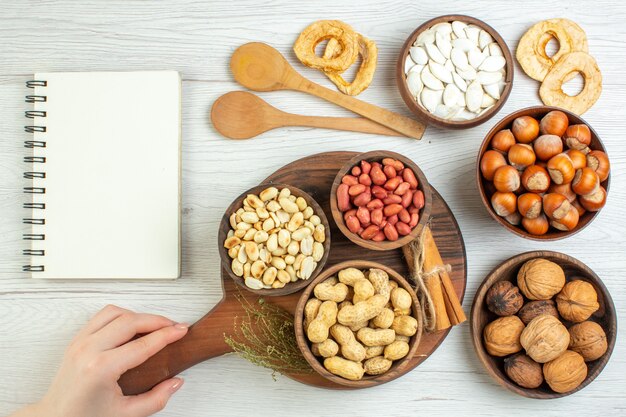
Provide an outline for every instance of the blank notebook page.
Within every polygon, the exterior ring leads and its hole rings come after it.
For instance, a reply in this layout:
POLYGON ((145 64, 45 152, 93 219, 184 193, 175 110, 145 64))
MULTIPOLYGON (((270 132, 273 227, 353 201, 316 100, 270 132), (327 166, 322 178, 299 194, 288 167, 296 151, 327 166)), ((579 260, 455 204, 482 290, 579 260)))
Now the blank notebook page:
POLYGON ((45 217, 45 225, 33 225, 33 233, 45 233, 45 241, 31 241, 33 249, 43 249, 46 255, 31 258, 31 263, 44 265, 44 271, 31 273, 34 278, 149 279, 176 279, 180 273, 180 166, 181 82, 177 71, 157 71, 153 72, 37 73, 34 79, 47 81, 47 85, 35 88, 34 94, 48 97, 46 101, 35 103, 35 110, 46 111, 46 118, 35 118, 34 125, 46 125, 46 132, 35 133, 35 140, 46 141, 46 148, 35 148, 34 156, 40 155, 46 158, 45 164, 33 164, 33 171, 45 171, 46 178, 34 180, 34 187, 45 187, 45 194, 33 194, 33 202, 45 202, 45 210, 33 210, 33 218, 45 217))

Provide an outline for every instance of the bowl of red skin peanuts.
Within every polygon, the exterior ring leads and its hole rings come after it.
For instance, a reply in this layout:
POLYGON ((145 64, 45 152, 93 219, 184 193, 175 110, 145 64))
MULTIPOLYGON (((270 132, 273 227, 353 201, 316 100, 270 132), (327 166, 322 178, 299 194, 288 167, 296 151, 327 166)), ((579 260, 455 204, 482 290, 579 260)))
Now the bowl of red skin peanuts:
POLYGON ((338 172, 332 185, 330 199, 332 216, 339 229, 350 241, 364 248, 383 251, 400 248, 417 238, 428 221, 430 214, 432 199, 430 187, 423 173, 415 163, 407 157, 391 151, 373 151, 357 155, 348 161, 338 172))

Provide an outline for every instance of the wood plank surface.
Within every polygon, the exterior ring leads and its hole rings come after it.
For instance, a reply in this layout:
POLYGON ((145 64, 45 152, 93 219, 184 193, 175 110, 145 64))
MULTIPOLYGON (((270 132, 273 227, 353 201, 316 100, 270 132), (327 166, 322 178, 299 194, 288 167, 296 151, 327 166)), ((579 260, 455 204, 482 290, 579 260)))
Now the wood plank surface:
MULTIPOLYGON (((624 76, 626 49, 626 4, 609 0, 585 1, 530 0, 517 4, 505 1, 458 2, 450 0, 424 1, 364 0, 357 3, 325 0, 304 3, 282 0, 267 2, 209 0, 86 0, 4 1, 0 7, 0 278, 0 369, 3 383, 0 392, 0 416, 43 395, 73 334, 100 308, 111 302, 136 310, 164 314, 176 320, 195 322, 222 298, 218 272, 217 231, 221 215, 234 197, 293 160, 323 151, 388 149, 408 156, 418 164, 449 205, 459 223, 466 244, 469 270, 465 306, 467 310, 479 284, 493 267, 509 257, 528 250, 556 250, 572 255, 587 264, 603 279, 615 302, 618 318, 626 317, 626 224, 623 213, 626 202, 626 82, 624 76), (406 38, 422 21, 451 12, 472 15, 496 28, 513 51, 521 35, 534 23, 544 18, 563 17, 577 21, 587 33, 590 53, 594 55, 603 73, 603 93, 596 105, 583 116, 600 134, 611 159, 613 177, 607 205, 589 227, 571 239, 543 244, 517 238, 491 219, 481 204, 474 179, 475 157, 484 135, 498 119, 520 108, 539 104, 538 83, 524 75, 516 63, 514 87, 509 100, 491 122, 462 132, 428 128, 422 141, 308 128, 275 129, 249 141, 224 140, 211 126, 208 115, 213 101, 227 91, 241 89, 229 74, 228 63, 235 48, 249 41, 268 42, 278 49, 301 74, 324 86, 333 87, 323 74, 300 65, 290 48, 300 30, 318 18, 342 19, 379 44, 379 62, 373 83, 359 98, 409 116, 395 85, 394 70, 398 52, 406 38), (179 70, 183 78, 183 276, 176 282, 68 282, 30 281, 22 272, 22 187, 24 124, 24 83, 36 71, 141 70, 166 69, 179 70)), ((491 379, 474 353, 467 323, 454 330, 428 361, 404 377, 381 387, 347 393, 316 389, 280 376, 275 383, 268 371, 228 355, 201 364, 183 373, 187 382, 160 417, 273 415, 405 415, 560 416, 623 415, 626 411, 626 349, 624 327, 618 322, 617 344, 608 365, 592 384, 566 399, 544 402, 515 396, 491 379)), ((307 95, 290 91, 258 94, 278 109, 303 114, 352 117, 352 113, 307 95)))

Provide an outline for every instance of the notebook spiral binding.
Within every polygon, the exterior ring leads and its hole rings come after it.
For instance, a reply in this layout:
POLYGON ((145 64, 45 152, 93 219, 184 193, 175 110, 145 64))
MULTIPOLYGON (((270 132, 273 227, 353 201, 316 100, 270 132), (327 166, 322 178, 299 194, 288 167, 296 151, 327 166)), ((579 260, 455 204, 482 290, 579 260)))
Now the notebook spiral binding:
MULTIPOLYGON (((24 156, 23 162, 30 165, 32 170, 28 170, 23 173, 23 177, 28 180, 43 179, 47 177, 44 169, 37 169, 38 164, 46 164, 46 157, 29 155, 24 156)), ((23 204, 23 208, 29 210, 30 216, 23 218, 23 223, 40 226, 45 225, 45 218, 38 216, 33 216, 35 210, 45 210, 45 202, 40 202, 28 201, 23 204)), ((23 188, 23 192, 32 196, 46 194, 46 187, 36 186, 32 185, 23 188)), ((46 148, 46 141, 38 140, 24 140, 24 147, 28 149, 42 148, 46 148)), ((45 256, 45 249, 38 249, 29 248, 23 249, 22 254, 30 258, 37 256, 45 256)), ((45 240, 45 233, 23 233, 23 240, 28 241, 41 241, 45 240)), ((24 126, 25 132, 30 133, 45 133, 47 129, 46 126, 33 124, 24 126)), ((22 272, 44 272, 45 266, 41 264, 34 265, 33 262, 22 267, 22 272)), ((42 118, 47 117, 47 112, 40 110, 30 110, 25 112, 25 117, 29 119, 42 118)), ((47 102, 47 96, 43 95, 26 95, 24 100, 28 103, 40 103, 47 102)), ((43 87, 47 87, 47 81, 43 80, 31 80, 26 82, 27 88, 43 87)))

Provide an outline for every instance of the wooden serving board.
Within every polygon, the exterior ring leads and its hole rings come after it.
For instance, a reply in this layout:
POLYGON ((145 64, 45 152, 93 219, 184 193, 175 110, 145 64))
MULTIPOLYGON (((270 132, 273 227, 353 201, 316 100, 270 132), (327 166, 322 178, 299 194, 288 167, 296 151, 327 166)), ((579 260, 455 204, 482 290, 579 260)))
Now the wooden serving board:
MULTIPOLYGON (((158 383, 202 361, 231 352, 231 348, 224 342, 224 336, 235 334, 235 320, 246 316, 238 295, 253 303, 262 297, 243 290, 222 270, 221 277, 225 296, 214 308, 190 328, 188 334, 181 340, 165 348, 140 366, 129 371, 120 378, 119 383, 125 394, 130 395, 145 392, 158 383)), ((311 194, 330 218, 330 189, 336 174, 343 164, 358 153, 352 152, 326 152, 303 158, 286 165, 267 178, 264 182, 290 184, 311 194)), ((459 227, 451 211, 439 193, 433 187, 432 220, 431 229, 444 262, 452 266, 450 276, 459 299, 463 300, 466 284, 466 261, 465 248, 459 227)), ((360 259, 379 262, 392 268, 402 275, 408 277, 408 268, 403 258, 401 249, 381 252, 364 249, 349 241, 331 220, 331 248, 326 267, 343 261, 360 259)), ((407 372, 420 364, 442 343, 450 330, 433 333, 424 333, 416 353, 408 366, 407 372)), ((287 376, 302 383, 330 389, 344 389, 348 388, 326 380, 317 373, 287 376)), ((293 314, 301 293, 277 297, 264 297, 266 301, 279 305, 293 314)))

